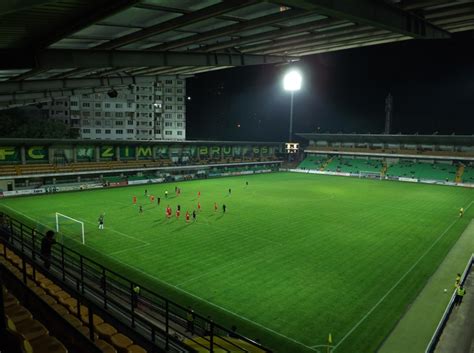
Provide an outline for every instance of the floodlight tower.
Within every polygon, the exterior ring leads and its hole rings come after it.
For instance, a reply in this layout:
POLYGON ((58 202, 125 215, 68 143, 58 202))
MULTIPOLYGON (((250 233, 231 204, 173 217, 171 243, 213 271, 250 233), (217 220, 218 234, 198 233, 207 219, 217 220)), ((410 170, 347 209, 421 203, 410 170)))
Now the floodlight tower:
POLYGON ((290 112, 289 137, 288 142, 292 142, 293 128, 293 110, 294 92, 300 90, 302 82, 302 77, 299 71, 293 69, 293 70, 288 71, 285 75, 283 79, 283 86, 286 91, 290 91, 291 95, 290 112))
POLYGON ((385 125, 384 134, 390 134, 391 128, 392 116, 393 100, 393 96, 389 93, 385 101, 385 110, 386 114, 385 121, 385 125))

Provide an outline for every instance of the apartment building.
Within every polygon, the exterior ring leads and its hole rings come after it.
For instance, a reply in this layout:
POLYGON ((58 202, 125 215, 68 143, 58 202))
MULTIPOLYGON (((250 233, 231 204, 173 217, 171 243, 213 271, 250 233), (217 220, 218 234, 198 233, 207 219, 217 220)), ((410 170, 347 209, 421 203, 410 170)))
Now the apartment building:
POLYGON ((163 77, 152 83, 132 85, 121 90, 117 90, 117 96, 112 98, 106 93, 97 93, 89 95, 73 96, 66 99, 53 101, 45 105, 43 109, 47 109, 50 118, 61 121, 79 130, 80 138, 98 140, 184 140, 186 136, 186 108, 185 104, 186 94, 185 79, 173 77, 163 77))

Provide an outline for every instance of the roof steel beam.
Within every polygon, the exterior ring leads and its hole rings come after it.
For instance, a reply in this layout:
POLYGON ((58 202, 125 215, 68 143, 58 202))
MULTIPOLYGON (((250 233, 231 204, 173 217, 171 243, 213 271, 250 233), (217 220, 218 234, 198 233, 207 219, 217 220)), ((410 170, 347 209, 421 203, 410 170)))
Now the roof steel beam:
POLYGON ((141 1, 139 0, 109 0, 108 2, 97 7, 97 9, 86 14, 78 14, 78 17, 65 27, 61 28, 56 28, 50 32, 50 34, 39 40, 33 45, 37 48, 45 48, 68 36, 73 34, 104 19, 128 8, 141 1))
POLYGON ((246 22, 231 25, 184 38, 158 45, 147 49, 148 50, 157 50, 161 51, 174 49, 216 38, 229 35, 235 35, 236 33, 261 27, 273 24, 295 18, 313 14, 314 12, 296 9, 293 9, 253 19, 246 22))
POLYGON ((70 89, 78 89, 94 87, 113 87, 141 83, 147 83, 154 82, 155 78, 151 77, 137 76, 132 77, 121 77, 99 78, 88 78, 66 79, 58 79, 54 80, 48 79, 20 81, 4 81, 0 82, 0 94, 15 92, 30 91, 56 91, 70 89))
POLYGON ((400 36, 399 34, 395 33, 396 34, 383 30, 371 28, 369 29, 355 30, 350 33, 344 34, 335 38, 326 39, 319 41, 315 41, 309 40, 305 42, 293 45, 286 47, 279 47, 269 48, 261 51, 263 52, 272 53, 276 53, 281 52, 287 50, 298 52, 302 51, 306 48, 330 47, 337 46, 343 46, 347 44, 356 43, 361 40, 365 40, 369 41, 372 39, 376 39, 382 36, 400 36))
POLYGON ((258 2, 255 0, 247 0, 243 1, 239 0, 227 0, 229 1, 222 2, 172 19, 143 29, 106 42, 95 47, 97 49, 115 49, 134 42, 159 34, 178 29, 178 28, 202 21, 252 4, 258 2))
MULTIPOLYGON (((240 52, 248 53, 257 52, 262 53, 266 50, 273 48, 283 49, 287 48, 291 49, 294 45, 311 42, 316 45, 318 40, 325 39, 331 40, 336 39, 342 35, 351 34, 364 30, 374 30, 374 28, 370 26, 360 26, 353 24, 350 26, 319 32, 313 32, 299 36, 286 39, 277 39, 270 42, 262 43, 249 46, 239 47, 240 52)), ((274 51, 280 51, 279 49, 274 51)))
POLYGON ((0 3, 0 16, 29 9, 30 8, 43 5, 50 3, 58 2, 60 0, 2 0, 0 3))
POLYGON ((380 1, 370 0, 359 0, 355 1, 339 0, 272 0, 273 2, 307 10, 315 10, 322 14, 336 18, 344 19, 358 23, 375 27, 415 38, 424 39, 441 39, 450 38, 450 33, 434 25, 422 18, 414 14, 380 1))
POLYGON ((343 20, 336 20, 327 18, 311 22, 309 22, 281 29, 242 37, 235 39, 205 46, 196 50, 207 52, 220 50, 243 45, 247 43, 251 43, 278 38, 284 36, 298 33, 302 33, 315 30, 329 26, 338 25, 348 22, 343 20))
POLYGON ((37 52, 20 49, 16 50, 0 50, 0 70, 33 68, 42 69, 65 69, 74 67, 85 68, 107 68, 150 67, 171 66, 175 67, 186 66, 243 66, 282 63, 297 60, 297 57, 283 56, 274 56, 243 54, 223 54, 201 53, 125 51, 87 50, 48 49, 37 52))

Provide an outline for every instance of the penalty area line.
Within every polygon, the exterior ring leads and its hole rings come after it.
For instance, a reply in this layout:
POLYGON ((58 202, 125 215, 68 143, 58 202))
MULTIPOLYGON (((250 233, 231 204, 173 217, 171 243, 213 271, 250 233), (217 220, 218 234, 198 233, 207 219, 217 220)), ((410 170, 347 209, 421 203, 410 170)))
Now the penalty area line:
MULTIPOLYGON (((456 218, 442 233, 406 272, 386 293, 362 318, 358 321, 334 347, 331 351, 334 351, 355 331, 367 318, 386 298, 405 278, 420 262, 431 250, 445 235, 457 222, 460 218, 456 218)), ((466 211, 470 208, 474 201, 471 201, 464 211, 466 211)))

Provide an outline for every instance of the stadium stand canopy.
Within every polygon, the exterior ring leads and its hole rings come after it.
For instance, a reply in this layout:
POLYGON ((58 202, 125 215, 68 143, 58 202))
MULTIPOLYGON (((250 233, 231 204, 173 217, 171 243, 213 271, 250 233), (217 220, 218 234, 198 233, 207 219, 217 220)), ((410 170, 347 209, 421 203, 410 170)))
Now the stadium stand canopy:
POLYGON ((455 33, 474 29, 474 6, 472 1, 421 0, 359 1, 332 0, 228 0, 224 1, 156 0, 12 0, 0 2, 1 29, 0 34, 0 108, 26 105, 79 94, 87 94, 120 88, 141 80, 149 80, 159 75, 177 75, 184 77, 202 72, 246 65, 283 64, 295 61, 304 55, 411 39, 448 39, 455 33))
POLYGON ((297 135, 311 141, 342 142, 365 143, 409 144, 449 145, 456 146, 474 146, 474 135, 419 135, 397 134, 340 134, 318 133, 298 133, 297 135))

